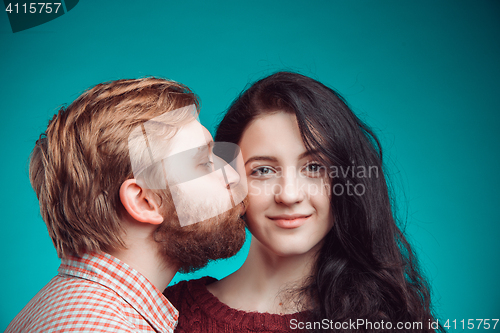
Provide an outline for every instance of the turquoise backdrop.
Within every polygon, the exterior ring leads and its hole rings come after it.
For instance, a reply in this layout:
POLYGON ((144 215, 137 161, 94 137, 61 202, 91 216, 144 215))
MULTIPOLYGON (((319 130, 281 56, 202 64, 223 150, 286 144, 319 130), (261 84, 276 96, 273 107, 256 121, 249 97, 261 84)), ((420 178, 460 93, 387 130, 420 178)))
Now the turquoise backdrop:
MULTIPOLYGON (((0 331, 23 307, 56 273, 59 261, 39 212, 37 201, 27 176, 27 160, 34 143, 60 105, 71 102, 85 89, 102 81, 156 75, 180 81, 193 89, 202 99, 201 121, 212 133, 221 115, 235 96, 251 81, 278 70, 294 70, 317 79, 341 92, 355 111, 374 128, 382 140, 391 175, 397 187, 401 212, 407 219, 406 231, 417 252, 432 286, 436 311, 441 320, 500 318, 500 212, 499 140, 500 82, 500 2, 496 0, 459 1, 455 0, 254 1, 243 4, 237 1, 109 1, 81 0, 71 11, 49 22, 14 34, 5 12, 0 13, 0 97, 1 129, 0 133, 1 217, 0 249, 3 263, 0 278, 0 331)), ((176 276, 174 281, 208 275, 220 278, 237 269, 246 256, 248 242, 236 258, 216 263, 190 276, 176 276)))

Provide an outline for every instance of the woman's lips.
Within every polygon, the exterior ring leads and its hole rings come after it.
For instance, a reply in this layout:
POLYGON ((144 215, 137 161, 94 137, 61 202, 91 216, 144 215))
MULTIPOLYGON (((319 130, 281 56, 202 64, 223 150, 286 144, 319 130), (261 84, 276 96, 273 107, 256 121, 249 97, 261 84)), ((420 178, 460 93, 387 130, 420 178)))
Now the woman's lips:
POLYGON ((292 229, 297 228, 303 225, 311 215, 280 215, 276 216, 273 216, 267 217, 272 220, 273 220, 276 225, 281 228, 288 229, 292 229))

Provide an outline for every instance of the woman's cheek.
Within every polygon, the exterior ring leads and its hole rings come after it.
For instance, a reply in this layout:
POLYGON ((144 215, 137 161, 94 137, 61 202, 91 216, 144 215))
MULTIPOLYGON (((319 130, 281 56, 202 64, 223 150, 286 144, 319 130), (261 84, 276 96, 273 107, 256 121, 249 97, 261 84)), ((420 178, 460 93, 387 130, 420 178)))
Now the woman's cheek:
POLYGON ((262 195, 262 185, 260 181, 253 180, 249 180, 249 184, 248 191, 249 198, 250 200, 252 196, 258 196, 262 195))

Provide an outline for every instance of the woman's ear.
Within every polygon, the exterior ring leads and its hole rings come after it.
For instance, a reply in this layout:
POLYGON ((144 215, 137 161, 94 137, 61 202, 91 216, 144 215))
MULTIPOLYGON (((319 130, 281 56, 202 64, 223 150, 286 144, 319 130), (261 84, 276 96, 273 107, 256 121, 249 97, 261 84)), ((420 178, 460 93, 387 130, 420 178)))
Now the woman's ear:
POLYGON ((160 206, 151 191, 147 191, 137 184, 136 179, 128 179, 121 185, 119 193, 121 202, 126 210, 135 221, 153 224, 161 224, 164 219, 161 213, 160 206))

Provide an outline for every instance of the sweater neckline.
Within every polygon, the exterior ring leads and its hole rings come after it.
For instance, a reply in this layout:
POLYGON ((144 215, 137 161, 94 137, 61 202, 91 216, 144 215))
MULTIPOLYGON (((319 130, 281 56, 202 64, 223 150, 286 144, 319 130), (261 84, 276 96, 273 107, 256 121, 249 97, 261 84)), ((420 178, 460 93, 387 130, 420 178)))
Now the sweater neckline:
POLYGON ((194 281, 188 285, 189 292, 193 295, 197 295, 197 302, 201 310, 211 317, 224 322, 228 325, 240 328, 252 329, 256 329, 264 327, 289 330, 292 318, 301 321, 306 319, 308 311, 304 311, 291 314, 283 314, 285 315, 257 312, 249 312, 236 309, 230 307, 221 301, 207 289, 207 285, 218 280, 207 276, 194 281))

